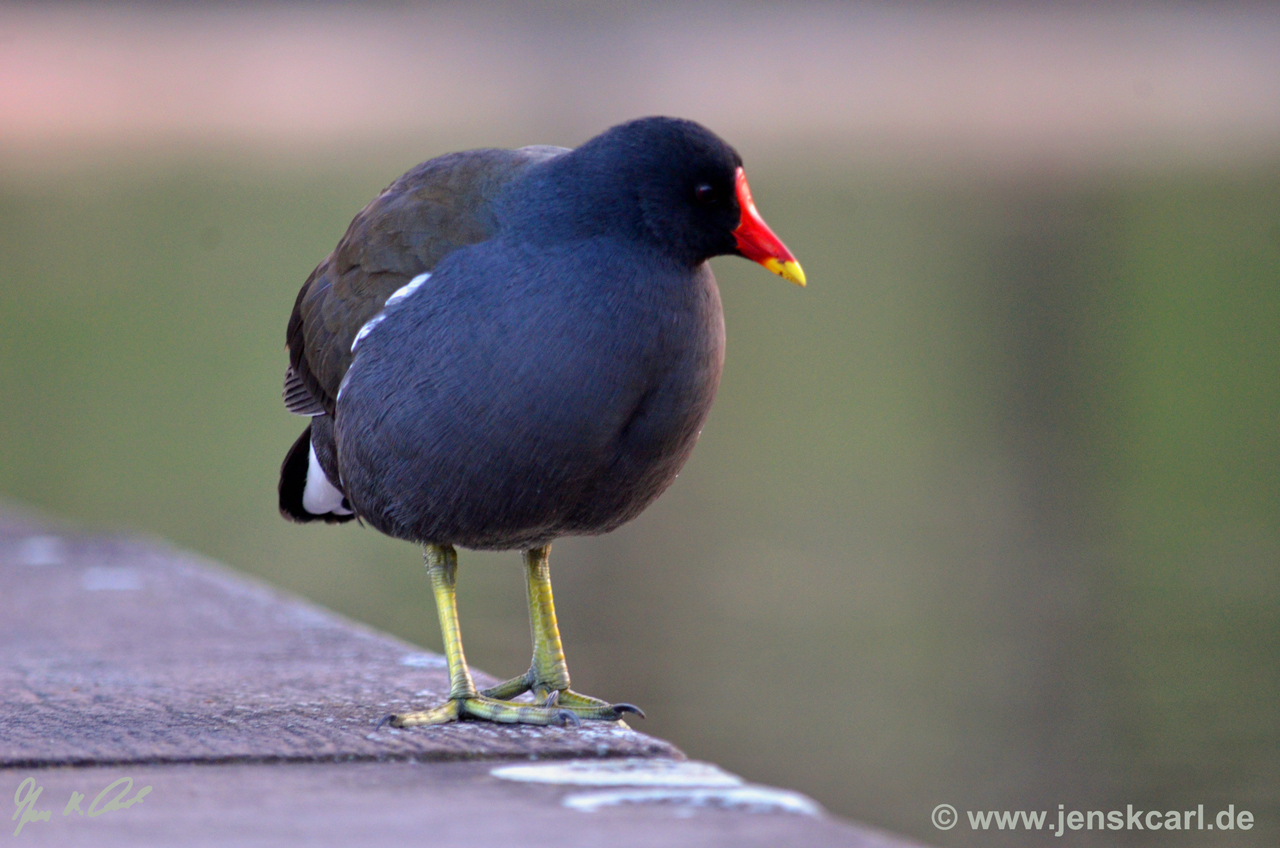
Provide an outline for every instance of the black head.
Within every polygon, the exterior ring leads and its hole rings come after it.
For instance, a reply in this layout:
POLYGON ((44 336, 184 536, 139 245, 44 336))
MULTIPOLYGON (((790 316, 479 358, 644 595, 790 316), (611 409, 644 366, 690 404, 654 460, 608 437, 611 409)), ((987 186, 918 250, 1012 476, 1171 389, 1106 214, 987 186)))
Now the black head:
POLYGON ((546 216, 544 232, 555 231, 565 237, 587 233, 619 233, 651 243, 678 262, 695 265, 717 255, 734 254, 745 256, 802 285, 804 276, 794 258, 766 226, 754 208, 737 151, 716 135, 696 122, 668 117, 647 117, 615 126, 566 154, 548 162, 539 191, 528 197, 554 195, 556 203, 527 208, 526 213, 546 216))
POLYGON ((732 233, 742 217, 735 189, 735 177, 743 162, 735 150, 711 131, 692 121, 663 117, 642 118, 612 128, 579 148, 583 153, 610 163, 609 169, 637 202, 643 234, 679 259, 695 265, 713 256, 734 253, 737 247, 732 233))

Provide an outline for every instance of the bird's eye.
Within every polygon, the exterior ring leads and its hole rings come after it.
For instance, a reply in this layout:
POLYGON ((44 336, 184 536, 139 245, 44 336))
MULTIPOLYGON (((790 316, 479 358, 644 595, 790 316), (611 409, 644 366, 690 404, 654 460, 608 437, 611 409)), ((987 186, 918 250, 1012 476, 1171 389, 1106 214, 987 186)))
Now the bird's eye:
POLYGON ((717 193, 712 185, 703 183, 699 185, 695 188, 694 194, 695 200, 700 204, 709 205, 717 201, 717 193))

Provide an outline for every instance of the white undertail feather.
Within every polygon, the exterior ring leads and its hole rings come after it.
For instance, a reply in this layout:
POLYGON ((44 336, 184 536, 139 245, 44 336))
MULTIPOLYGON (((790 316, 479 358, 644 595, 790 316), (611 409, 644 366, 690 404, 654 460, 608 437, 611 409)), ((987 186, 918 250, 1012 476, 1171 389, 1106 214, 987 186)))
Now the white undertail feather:
POLYGON ((319 462, 314 446, 310 446, 307 476, 302 499, 303 508, 312 515, 320 516, 331 513, 338 515, 350 515, 353 511, 344 505, 344 495, 328 479, 319 462))

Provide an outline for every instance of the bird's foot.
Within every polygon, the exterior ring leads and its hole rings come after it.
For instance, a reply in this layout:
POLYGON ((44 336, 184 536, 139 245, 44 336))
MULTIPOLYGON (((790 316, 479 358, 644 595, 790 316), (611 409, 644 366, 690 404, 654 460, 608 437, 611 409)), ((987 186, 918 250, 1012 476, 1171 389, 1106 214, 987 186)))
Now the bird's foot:
POLYGON ((386 716, 382 721, 398 728, 439 724, 469 719, 513 724, 550 725, 579 725, 582 720, 619 721, 628 713, 645 716, 639 708, 627 703, 613 704, 572 691, 556 621, 547 563, 549 545, 526 551, 525 560, 534 648, 532 664, 524 674, 477 693, 464 656, 458 629, 455 591, 456 555, 452 546, 426 545, 424 552, 439 612, 450 681, 450 698, 443 704, 425 711, 386 716), (534 702, 518 702, 512 699, 531 691, 534 702))
POLYGON ((536 699, 541 700, 545 708, 555 708, 569 712, 579 719, 617 721, 629 713, 644 718, 644 712, 638 707, 628 703, 612 704, 606 701, 578 693, 566 688, 559 688, 535 677, 531 671, 481 691, 483 697, 507 701, 525 692, 532 691, 536 699))
POLYGON ((517 702, 494 697, 487 691, 477 696, 452 699, 437 707, 423 711, 391 715, 388 719, 391 726, 399 728, 441 724, 462 720, 478 720, 512 724, 578 726, 582 720, 617 720, 627 713, 643 714, 639 709, 629 704, 614 705, 569 691, 553 692, 542 704, 517 702))

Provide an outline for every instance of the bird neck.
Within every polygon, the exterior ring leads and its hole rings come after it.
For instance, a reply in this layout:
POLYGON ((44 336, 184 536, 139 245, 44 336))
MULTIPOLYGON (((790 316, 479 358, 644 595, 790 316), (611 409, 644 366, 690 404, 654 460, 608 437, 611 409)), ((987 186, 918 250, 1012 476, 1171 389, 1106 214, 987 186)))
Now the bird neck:
POLYGON ((645 223, 640 199, 632 181, 611 167, 606 159, 590 149, 581 148, 530 166, 523 178, 507 192, 496 206, 500 226, 510 226, 544 243, 585 239, 600 236, 612 236, 630 240, 653 240, 645 223))

